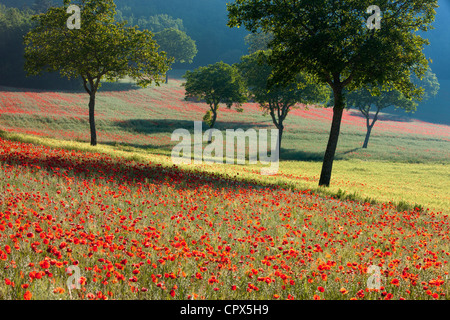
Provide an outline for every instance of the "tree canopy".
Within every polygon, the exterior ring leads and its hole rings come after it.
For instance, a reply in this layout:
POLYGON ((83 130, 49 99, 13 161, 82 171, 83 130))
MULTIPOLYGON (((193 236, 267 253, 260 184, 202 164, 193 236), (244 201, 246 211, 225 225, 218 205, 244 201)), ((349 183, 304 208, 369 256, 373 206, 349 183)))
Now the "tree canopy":
POLYGON ((115 10, 115 3, 111 0, 81 0, 77 2, 81 10, 81 29, 69 29, 66 22, 71 15, 67 13, 68 6, 73 3, 69 0, 65 0, 63 7, 52 7, 45 13, 32 17, 36 24, 33 28, 25 37, 25 70, 31 75, 37 75, 43 72, 59 72, 62 77, 73 78, 78 77, 82 79, 85 90, 90 95, 89 110, 91 133, 91 144, 95 146, 97 142, 94 117, 95 96, 103 80, 114 81, 128 76, 135 80, 138 85, 144 87, 154 83, 159 84, 162 79, 161 75, 167 72, 171 62, 166 56, 164 52, 158 52, 158 47, 151 31, 140 31, 133 27, 125 27, 124 23, 118 23, 114 20, 115 10))
POLYGON ((255 53, 256 52, 260 50, 264 51, 268 49, 268 45, 271 40, 273 39, 273 35, 270 33, 265 33, 261 32, 259 33, 251 33, 246 36, 245 37, 245 42, 248 46, 248 50, 249 54, 255 53))
POLYGON ((194 41, 184 32, 176 29, 170 28, 161 31, 155 34, 154 39, 156 40, 162 51, 166 52, 167 56, 175 58, 175 62, 184 63, 192 63, 194 58, 197 53, 197 49, 194 41))
POLYGON ((237 27, 243 25, 252 33, 261 32, 271 33, 275 36, 268 46, 274 51, 269 63, 274 67, 276 82, 289 82, 301 72, 305 72, 315 76, 320 82, 328 84, 333 91, 334 100, 333 117, 328 143, 325 153, 319 185, 327 187, 330 183, 333 162, 339 136, 342 116, 345 105, 344 88, 352 91, 369 84, 373 86, 389 84, 400 92, 408 99, 419 98, 422 93, 409 78, 412 72, 421 78, 427 69, 428 63, 422 48, 430 42, 416 33, 429 30, 434 19, 437 0, 398 1, 388 0, 378 1, 382 12, 381 29, 367 29, 367 19, 371 16, 366 11, 374 2, 370 0, 349 0, 345 1, 325 0, 263 0, 259 1, 249 0, 238 0, 228 5, 229 27, 237 27))
POLYGON ((179 18, 174 18, 167 14, 159 14, 148 16, 148 17, 143 15, 136 17, 131 12, 131 7, 125 7, 121 10, 117 10, 117 21, 122 22, 127 21, 127 26, 137 26, 139 30, 147 30, 151 31, 155 33, 168 29, 174 29, 182 31, 185 31, 185 28, 183 24, 183 20, 179 18))
POLYGON ((212 129, 216 121, 220 102, 227 105, 230 108, 234 103, 241 104, 246 101, 246 91, 244 82, 236 66, 231 66, 223 62, 219 62, 204 67, 200 67, 192 71, 187 71, 183 77, 187 80, 183 85, 186 92, 186 98, 191 98, 204 99, 210 108, 203 119, 212 129))

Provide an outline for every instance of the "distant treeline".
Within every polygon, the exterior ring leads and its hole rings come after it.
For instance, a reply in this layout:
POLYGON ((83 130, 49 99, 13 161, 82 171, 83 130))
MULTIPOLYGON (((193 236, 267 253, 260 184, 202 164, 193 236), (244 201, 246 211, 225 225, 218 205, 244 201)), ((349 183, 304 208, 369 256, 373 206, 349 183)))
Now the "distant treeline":
MULTIPOLYGON (((134 25, 149 29, 156 32, 165 27, 174 27, 187 33, 196 43, 198 52, 192 64, 188 66, 173 65, 173 68, 192 69, 221 61, 231 64, 239 61, 241 56, 247 54, 247 49, 244 38, 247 33, 244 29, 231 29, 226 26, 227 20, 226 4, 230 0, 154 0, 150 1, 134 0, 115 0, 118 11, 118 20, 123 19, 134 25)), ((69 82, 61 78, 56 74, 45 74, 41 77, 26 78, 23 69, 23 54, 22 37, 30 27, 30 19, 32 14, 44 10, 50 4, 62 5, 62 0, 1 0, 0 13, 0 85, 47 88, 63 87, 68 89, 79 86, 78 81, 69 82)), ((445 0, 439 0, 440 7, 437 11, 435 29, 428 32, 424 36, 429 38, 431 45, 425 48, 425 52, 433 61, 432 68, 439 80, 450 79, 450 25, 447 21, 450 17, 450 4, 445 0)))
POLYGON ((37 77, 27 77, 24 68, 24 60, 23 56, 24 50, 23 37, 30 29, 32 24, 31 17, 37 12, 29 8, 20 10, 16 8, 8 8, 0 3, 0 85, 16 87, 52 88, 67 89, 76 89, 79 85, 78 81, 69 81, 62 78, 57 74, 47 74, 37 77))
MULTIPOLYGON (((221 61, 228 63, 238 62, 241 56, 247 53, 247 48, 243 37, 249 33, 244 30, 231 29, 226 26, 227 19, 226 0, 195 0, 145 1, 116 0, 117 10, 117 21, 127 20, 130 25, 134 25, 157 32, 167 28, 175 28, 185 32, 196 42, 198 52, 192 64, 187 66, 174 63, 173 68, 189 69, 221 61)), ((31 26, 31 15, 45 11, 49 5, 62 5, 62 0, 16 0, 12 1, 6 0, 0 7, 0 85, 24 87, 47 88, 59 88, 66 89, 79 88, 80 84, 78 80, 70 82, 61 78, 56 74, 49 74, 38 77, 27 78, 23 70, 23 51, 22 36, 27 33, 31 26)))
POLYGON ((144 18, 161 14, 166 14, 176 19, 181 19, 184 27, 184 31, 196 42, 198 53, 193 63, 192 68, 214 63, 218 61, 222 61, 226 63, 233 63, 238 62, 241 56, 247 54, 247 49, 244 38, 248 33, 246 30, 227 27, 227 15, 226 4, 230 0, 165 0, 153 1, 131 0, 116 0, 117 7, 122 13, 124 17, 128 17, 132 15, 137 19, 140 17, 144 18))

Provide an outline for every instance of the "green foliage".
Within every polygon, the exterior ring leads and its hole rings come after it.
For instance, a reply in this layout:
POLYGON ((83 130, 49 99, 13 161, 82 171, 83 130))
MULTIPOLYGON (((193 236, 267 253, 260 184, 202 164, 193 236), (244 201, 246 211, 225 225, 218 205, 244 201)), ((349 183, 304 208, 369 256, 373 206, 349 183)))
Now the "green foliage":
POLYGON ((114 18, 115 14, 115 3, 111 0, 83 0, 76 2, 81 8, 81 29, 69 29, 66 24, 70 15, 66 11, 71 1, 65 0, 63 7, 50 8, 47 12, 33 17, 36 24, 30 32, 24 38, 25 46, 25 69, 29 75, 40 75, 43 71, 54 72, 59 72, 62 77, 71 78, 81 77, 86 91, 90 96, 89 105, 89 117, 91 136, 91 145, 97 145, 95 122, 95 97, 102 80, 115 81, 128 76, 136 81, 137 85, 145 87, 155 82, 158 86, 163 76, 168 70, 172 59, 167 59, 164 52, 159 53, 156 41, 152 39, 153 34, 149 30, 140 31, 135 27, 125 27, 125 23, 117 23, 114 18))
POLYGON ((191 39, 185 32, 172 28, 166 29, 159 32, 155 33, 154 38, 157 42, 161 50, 165 52, 169 57, 173 57, 175 60, 175 62, 184 63, 192 63, 194 58, 198 51, 194 40, 191 39))
POLYGON ((419 97, 420 93, 410 80, 411 71, 421 77, 427 69, 427 61, 422 51, 423 46, 429 43, 415 32, 430 30, 434 17, 437 1, 423 0, 413 2, 385 0, 378 3, 384 13, 380 30, 369 30, 365 25, 368 16, 365 11, 372 4, 372 0, 353 0, 345 1, 323 0, 318 1, 300 0, 286 0, 281 6, 277 1, 267 0, 260 1, 240 0, 228 5, 229 15, 229 27, 244 25, 251 32, 271 32, 274 36, 272 43, 273 55, 271 61, 277 72, 277 76, 280 81, 292 80, 301 70, 318 76, 319 80, 332 86, 348 86, 350 91, 359 88, 364 84, 380 85, 389 84, 393 86, 408 98, 419 97))
POLYGON ((258 51, 250 55, 242 57, 241 62, 238 66, 247 84, 251 97, 265 109, 291 107, 298 103, 307 104, 319 104, 324 103, 329 99, 330 91, 326 86, 317 84, 312 77, 302 73, 298 74, 292 82, 284 85, 276 84, 270 87, 270 81, 273 75, 273 68, 268 64, 271 54, 271 50, 265 51, 258 51))
POLYGON ((168 70, 170 61, 166 58, 164 53, 157 53, 158 46, 152 38, 152 33, 148 31, 139 31, 134 27, 125 27, 123 23, 118 23, 114 20, 115 6, 112 0, 103 0, 99 1, 87 0, 80 1, 82 26, 80 30, 71 30, 67 28, 66 23, 69 16, 66 11, 67 6, 71 4, 71 0, 66 0, 64 7, 50 8, 46 13, 33 17, 36 25, 25 37, 26 48, 25 53, 26 62, 25 69, 29 74, 34 75, 40 74, 44 71, 59 72, 63 77, 72 78, 81 76, 84 82, 91 85, 90 91, 96 92, 101 79, 115 80, 128 76, 136 80, 138 85, 147 86, 154 82, 158 84, 162 80, 160 76, 168 70))
POLYGON ((127 7, 121 10, 117 10, 117 19, 120 23, 126 21, 128 26, 137 26, 141 30, 148 30, 154 33, 160 32, 167 29, 175 29, 181 31, 185 31, 185 28, 183 24, 183 20, 179 18, 175 19, 167 14, 160 14, 149 16, 150 17, 141 16, 137 19, 133 14, 127 15, 127 13, 131 11, 131 8, 127 7))
POLYGON ((32 10, 21 10, 14 8, 7 8, 2 4, 0 4, 0 83, 5 84, 15 83, 23 74, 21 71, 23 64, 23 51, 22 36, 31 29, 32 22, 31 24, 32 10))
MULTIPOLYGON (((418 106, 418 102, 407 98, 399 91, 393 88, 379 87, 372 88, 363 88, 346 94, 347 108, 358 108, 364 116, 368 119, 370 118, 370 111, 373 106, 376 110, 376 116, 381 111, 387 108, 392 107, 403 109, 407 112, 414 112, 418 106)), ((421 102, 434 96, 438 93, 440 85, 435 74, 434 74, 429 67, 422 80, 418 79, 417 77, 413 76, 412 82, 423 92, 421 102)))
POLYGON ((210 126, 214 125, 218 109, 220 103, 225 103, 229 108, 234 103, 239 105, 246 101, 246 93, 245 84, 239 72, 235 66, 231 66, 222 62, 217 63, 203 67, 198 68, 192 71, 187 71, 183 77, 187 80, 183 85, 186 91, 186 98, 194 97, 198 99, 204 99, 209 106, 213 115, 208 117, 210 126))
POLYGON ((440 87, 440 85, 438 79, 436 75, 431 69, 432 68, 428 68, 424 75, 422 79, 421 79, 414 75, 412 77, 412 81, 415 85, 420 87, 424 90, 423 94, 422 99, 419 101, 424 102, 437 95, 439 91, 440 87))
POLYGON ((374 107, 378 112, 384 109, 391 107, 399 108, 403 109, 407 112, 415 111, 417 106, 417 102, 407 99, 400 91, 393 89, 384 89, 380 90, 378 87, 379 93, 373 93, 371 89, 363 88, 356 91, 351 92, 346 96, 347 108, 358 108, 368 119, 371 108, 374 107))
POLYGON ((269 113, 276 128, 280 130, 279 135, 279 142, 281 146, 281 139, 284 127, 283 123, 291 109, 298 103, 306 104, 325 103, 330 96, 330 92, 326 86, 320 85, 311 77, 301 73, 291 83, 270 85, 270 81, 273 75, 273 68, 268 64, 271 54, 271 50, 259 51, 241 58, 241 63, 237 66, 246 82, 249 93, 249 97, 258 103, 263 111, 264 116, 269 113))
POLYGON ((202 120, 209 126, 212 127, 214 123, 212 121, 213 119, 211 110, 208 110, 205 114, 202 120))
POLYGON ((34 0, 34 2, 32 6, 32 9, 37 13, 43 13, 47 11, 50 7, 54 6, 54 4, 52 0, 34 0))
MULTIPOLYGON (((351 92, 346 95, 347 104, 347 108, 357 108, 365 116, 367 131, 366 138, 363 145, 363 148, 367 148, 368 141, 370 137, 370 133, 378 119, 379 112, 390 107, 400 108, 407 112, 415 112, 418 105, 416 101, 407 98, 398 90, 392 88, 377 86, 379 87, 367 87, 351 92), (370 112, 373 106, 375 109, 375 114, 370 124, 370 112)), ((439 90, 439 83, 435 74, 434 74, 429 67, 422 80, 416 78, 412 80, 415 84, 423 92, 421 99, 428 99, 432 96, 436 95, 439 90)))

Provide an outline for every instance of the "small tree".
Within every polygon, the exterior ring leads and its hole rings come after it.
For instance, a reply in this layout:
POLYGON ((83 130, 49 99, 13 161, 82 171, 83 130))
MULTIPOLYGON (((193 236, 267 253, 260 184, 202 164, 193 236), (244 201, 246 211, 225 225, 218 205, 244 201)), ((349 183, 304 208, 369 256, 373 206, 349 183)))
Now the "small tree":
POLYGON ((81 77, 85 90, 90 95, 89 106, 89 118, 91 137, 91 145, 95 146, 97 142, 95 123, 95 102, 96 94, 103 79, 114 81, 128 76, 137 81, 138 85, 145 87, 154 82, 158 85, 161 80, 161 74, 165 74, 169 68, 171 62, 163 52, 159 53, 156 41, 152 39, 152 33, 148 31, 140 31, 133 27, 125 27, 125 23, 118 23, 114 20, 115 6, 113 0, 81 0, 77 3, 81 10, 81 29, 68 29, 67 22, 70 16, 66 11, 72 1, 64 0, 64 7, 51 8, 46 12, 33 18, 37 25, 25 36, 25 69, 29 75, 38 75, 45 71, 56 72, 67 78, 81 77))
POLYGON ((357 108, 365 118, 366 122, 366 130, 367 128, 365 139, 363 144, 363 148, 367 148, 368 142, 373 128, 378 119, 379 112, 390 107, 394 107, 401 108, 408 112, 415 110, 417 106, 417 103, 411 100, 405 98, 403 94, 397 90, 393 89, 391 90, 387 89, 381 90, 377 88, 379 92, 372 95, 372 91, 368 89, 360 89, 360 90, 351 92, 347 97, 347 108, 357 108), (372 108, 375 108, 375 113, 372 120, 370 118, 370 113, 372 108))
POLYGON ((258 51, 250 55, 241 58, 241 62, 238 66, 247 85, 251 97, 259 104, 265 115, 269 113, 274 124, 279 131, 279 147, 281 150, 281 144, 284 127, 284 122, 288 114, 297 103, 306 104, 313 104, 326 103, 331 93, 329 89, 324 85, 320 85, 304 74, 299 74, 293 82, 283 86, 277 85, 269 87, 269 83, 272 76, 272 67, 267 63, 272 51, 269 50, 265 51, 258 51))
MULTIPOLYGON (((192 63, 194 58, 198 51, 194 40, 193 40, 184 32, 173 28, 169 28, 159 32, 155 34, 154 38, 160 47, 162 51, 166 52, 167 56, 173 58, 175 62, 180 63, 192 63)), ((168 75, 166 72, 166 84, 168 81, 168 75)))
MULTIPOLYGON (((233 103, 241 104, 246 101, 245 86, 237 68, 222 62, 217 63, 203 67, 198 68, 193 71, 187 71, 183 77, 187 80, 183 85, 186 91, 186 99, 192 97, 200 99, 204 99, 210 108, 205 115, 203 120, 212 129, 216 122, 220 102, 226 104, 229 109, 233 103)), ((211 144, 211 134, 207 142, 211 144)))
MULTIPOLYGON (((408 99, 399 91, 395 89, 376 87, 371 90, 367 88, 360 89, 356 91, 350 92, 347 96, 347 108, 355 108, 360 110, 366 120, 366 127, 367 129, 365 139, 363 144, 363 148, 367 148, 371 133, 374 126, 378 119, 378 116, 381 111, 391 107, 400 108, 407 112, 414 112, 418 106, 418 102, 413 100, 408 99), (376 109, 372 121, 370 113, 372 108, 376 109)), ((416 77, 412 80, 416 85, 421 87, 424 91, 424 93, 421 101, 423 102, 436 95, 438 92, 440 86, 436 76, 429 67, 423 79, 421 80, 416 77)))

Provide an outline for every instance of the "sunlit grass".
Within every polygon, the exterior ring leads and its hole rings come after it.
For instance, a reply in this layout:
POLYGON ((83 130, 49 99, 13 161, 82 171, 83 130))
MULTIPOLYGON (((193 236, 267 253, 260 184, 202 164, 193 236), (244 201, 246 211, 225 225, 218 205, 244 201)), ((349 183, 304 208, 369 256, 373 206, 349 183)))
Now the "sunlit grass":
MULTIPOLYGON (((62 141, 19 134, 2 133, 0 141, 2 156, 0 175, 0 258, 4 267, 0 269, 0 299, 40 299, 240 299, 244 300, 261 299, 444 299, 448 298, 447 267, 449 231, 449 216, 415 209, 402 211, 390 204, 360 204, 353 201, 335 200, 307 192, 300 192, 281 175, 269 178, 258 176, 259 166, 184 166, 183 171, 173 168, 168 156, 146 153, 141 149, 100 145, 94 148, 83 142, 62 141), (71 297, 68 291, 66 267, 77 264, 83 279, 80 289, 73 289, 71 297), (369 266, 379 266, 383 288, 373 292, 368 291, 369 266), (208 175, 200 172, 207 169, 227 172, 232 179, 228 179, 223 175, 208 175), (294 190, 265 186, 263 182, 274 182, 294 190), (246 178, 252 178, 255 183, 244 183, 246 178)), ((346 198, 345 192, 338 190, 336 197, 346 198)))
MULTIPOLYGON (((336 160, 334 164, 331 187, 326 188, 318 187, 321 166, 321 162, 307 161, 280 161, 278 175, 268 176, 261 175, 261 168, 269 166, 259 163, 255 165, 201 164, 183 164, 177 165, 186 170, 198 170, 219 173, 237 180, 246 181, 257 181, 261 183, 277 185, 287 188, 302 190, 310 190, 319 194, 363 202, 390 202, 403 205, 404 209, 418 207, 448 213, 450 206, 450 199, 448 191, 450 187, 450 172, 448 164, 431 163, 425 164, 406 163, 382 161, 364 161, 356 160, 336 160)), ((137 161, 142 161, 161 164, 168 167, 173 166, 170 152, 153 149, 142 149, 129 146, 100 145, 93 147, 84 142, 68 141, 3 132, 1 136, 8 139, 60 148, 102 153, 137 161)))

